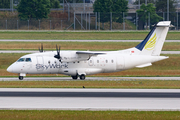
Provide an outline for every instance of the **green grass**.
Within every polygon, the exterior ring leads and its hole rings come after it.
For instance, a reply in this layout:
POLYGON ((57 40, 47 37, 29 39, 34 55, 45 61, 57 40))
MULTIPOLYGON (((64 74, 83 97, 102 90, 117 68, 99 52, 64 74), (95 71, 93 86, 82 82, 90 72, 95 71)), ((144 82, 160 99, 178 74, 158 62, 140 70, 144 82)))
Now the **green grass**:
MULTIPOLYGON (((54 39, 55 40, 69 40, 67 39, 74 40, 112 40, 142 40, 146 37, 149 32, 150 31, 117 31, 115 32, 107 31, 104 32, 100 31, 101 32, 97 31, 89 32, 85 31, 79 32, 75 31, 70 32, 64 31, 61 32, 57 31, 0 31, 0 39, 37 39, 50 40, 54 39)), ((180 36, 179 32, 168 32, 167 38, 165 39, 172 40, 180 40, 180 36)))
MULTIPOLYGON (((135 46, 139 44, 139 42, 43 42, 44 50, 46 51, 51 50, 49 51, 55 50, 55 48, 56 44, 61 46, 61 49, 64 50, 84 50, 101 51, 109 51, 118 50, 127 49, 135 46)), ((38 47, 40 47, 41 43, 42 42, 0 42, 0 50, 38 50, 38 47)), ((164 43, 163 50, 166 51, 180 51, 180 42, 174 42, 170 43, 164 43)))
POLYGON ((72 81, 68 81, 64 80, 66 81, 0 81, 0 88, 82 88, 84 85, 86 89, 87 88, 113 88, 120 89, 118 88, 125 89, 180 89, 180 81, 178 80, 133 80, 123 81, 125 80, 119 81, 113 81, 109 80, 105 81, 90 81, 86 80, 84 81, 80 80, 72 81))
POLYGON ((30 119, 37 120, 44 119, 63 120, 112 120, 110 119, 117 120, 179 120, 180 118, 180 112, 178 111, 72 111, 54 110, 0 110, 0 118, 3 119, 30 119))

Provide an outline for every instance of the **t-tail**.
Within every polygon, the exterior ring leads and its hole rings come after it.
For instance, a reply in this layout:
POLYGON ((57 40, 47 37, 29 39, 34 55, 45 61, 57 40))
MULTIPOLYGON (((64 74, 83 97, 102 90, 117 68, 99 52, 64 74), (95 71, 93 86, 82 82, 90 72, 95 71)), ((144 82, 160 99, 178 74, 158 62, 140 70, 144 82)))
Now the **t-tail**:
POLYGON ((134 48, 138 49, 140 51, 139 53, 140 55, 144 55, 159 56, 161 52, 162 48, 166 38, 168 30, 169 30, 170 24, 172 22, 168 21, 162 21, 155 25, 145 39, 139 44, 134 48))

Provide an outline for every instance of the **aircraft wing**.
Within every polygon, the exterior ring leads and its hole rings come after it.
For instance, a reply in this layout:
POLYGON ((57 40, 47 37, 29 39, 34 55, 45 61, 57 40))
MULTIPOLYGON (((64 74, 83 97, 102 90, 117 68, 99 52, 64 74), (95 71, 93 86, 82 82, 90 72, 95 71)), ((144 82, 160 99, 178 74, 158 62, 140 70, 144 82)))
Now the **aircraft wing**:
POLYGON ((62 57, 61 62, 72 62, 83 61, 88 60, 93 56, 102 55, 100 54, 105 54, 108 52, 101 52, 93 51, 95 52, 91 51, 73 51, 75 52, 72 52, 68 53, 70 52, 63 53, 62 57))
POLYGON ((83 55, 87 55, 94 56, 94 55, 107 54, 104 52, 98 52, 86 51, 77 51, 76 54, 83 55))
POLYGON ((82 60, 88 60, 93 56, 104 54, 106 54, 106 52, 99 52, 85 51, 77 51, 76 53, 81 59, 82 60))

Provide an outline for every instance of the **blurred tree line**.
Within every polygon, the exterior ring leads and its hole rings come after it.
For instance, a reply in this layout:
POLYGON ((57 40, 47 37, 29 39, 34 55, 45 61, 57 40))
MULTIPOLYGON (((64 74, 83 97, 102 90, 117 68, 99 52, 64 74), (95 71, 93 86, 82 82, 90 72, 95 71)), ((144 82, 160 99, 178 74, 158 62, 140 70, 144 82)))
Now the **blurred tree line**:
POLYGON ((10 8, 10 0, 0 0, 0 8, 10 8))
POLYGON ((60 8, 60 5, 59 0, 30 0, 32 1, 26 0, 21 0, 17 7, 17 10, 19 14, 19 18, 23 20, 27 20, 33 18, 40 19, 44 18, 48 18, 48 14, 50 13, 50 8, 60 8))
MULTIPOLYGON (((60 3, 63 3, 63 0, 20 0, 20 1, 17 7, 17 10, 19 14, 20 19, 25 20, 29 19, 34 18, 38 19, 47 18, 51 8, 60 8, 60 3)), ((128 4, 127 0, 96 0, 93 5, 94 11, 95 12, 101 12, 100 19, 102 23, 109 22, 117 22, 122 23, 123 21, 123 15, 127 15, 126 14, 128 10, 128 4), (111 21, 109 13, 111 12, 113 13, 112 20, 113 21, 111 21)), ((145 24, 147 24, 150 15, 150 25, 154 24, 163 19, 162 17, 158 16, 157 12, 167 12, 167 0, 147 0, 147 5, 144 4, 146 0, 140 0, 141 7, 136 12, 138 13, 139 23, 139 29, 144 29, 145 24)), ((169 0, 169 11, 172 12, 176 12, 176 7, 177 3, 176 0, 169 0)), ((0 8, 10 8, 10 0, 0 0, 0 8)), ((64 0, 65 4, 67 2, 73 3, 74 2, 78 3, 82 3, 85 1, 83 0, 64 0)), ((133 4, 138 5, 139 4, 139 0, 136 0, 133 4)))
MULTIPOLYGON (((167 12, 167 0, 147 0, 147 4, 152 3, 156 9, 154 10, 157 12, 167 12)), ((177 5, 177 1, 175 0, 169 0, 169 10, 170 12, 174 12, 177 10, 175 9, 177 5)), ((139 4, 139 0, 136 0, 134 3, 134 5, 138 5, 139 4)), ((144 4, 143 3, 145 4, 145 0, 140 0, 140 4, 144 4)))
MULTIPOLYGON (((163 20, 163 18, 156 14, 159 12, 167 12, 167 0, 155 0, 157 1, 151 0, 147 0, 147 5, 145 5, 145 0, 140 0, 141 6, 139 7, 141 8, 136 11, 138 14, 138 19, 139 17, 138 24, 138 29, 141 30, 145 29, 145 24, 148 24, 148 20, 150 19, 150 24, 153 25, 157 23, 158 22, 163 20)), ((169 0, 169 12, 176 12, 176 7, 177 3, 176 0, 169 0)), ((139 0, 137 0, 133 3, 136 5, 140 4, 139 3, 139 0)), ((149 27, 151 27, 150 25, 149 27)))
MULTIPOLYGON (((92 12, 100 12, 100 21, 103 23, 102 26, 104 30, 104 24, 105 22, 109 22, 110 21, 112 23, 113 20, 113 22, 117 22, 122 23, 123 21, 123 16, 122 12, 126 13, 128 10, 128 1, 126 0, 96 0, 93 5, 94 11, 92 12), (112 16, 112 22, 110 17, 110 13, 117 14, 112 16)), ((111 25, 113 25, 111 24, 109 24, 111 25)), ((111 26, 110 27, 111 30, 111 26)), ((98 16, 99 18, 99 15, 98 16)))

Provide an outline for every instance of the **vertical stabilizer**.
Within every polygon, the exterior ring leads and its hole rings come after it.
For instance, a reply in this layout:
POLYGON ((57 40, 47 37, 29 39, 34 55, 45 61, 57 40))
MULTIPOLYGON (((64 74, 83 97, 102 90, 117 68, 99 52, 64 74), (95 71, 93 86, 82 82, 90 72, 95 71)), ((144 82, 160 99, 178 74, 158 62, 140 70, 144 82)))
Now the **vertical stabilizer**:
POLYGON ((167 35, 168 29, 169 31, 170 21, 163 21, 161 22, 160 22, 154 26, 154 27, 147 36, 141 43, 136 46, 136 48, 140 50, 141 51, 140 54, 142 55, 146 55, 159 56, 161 52, 163 45, 165 41, 165 39, 167 35))

